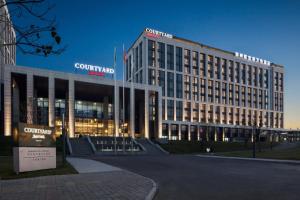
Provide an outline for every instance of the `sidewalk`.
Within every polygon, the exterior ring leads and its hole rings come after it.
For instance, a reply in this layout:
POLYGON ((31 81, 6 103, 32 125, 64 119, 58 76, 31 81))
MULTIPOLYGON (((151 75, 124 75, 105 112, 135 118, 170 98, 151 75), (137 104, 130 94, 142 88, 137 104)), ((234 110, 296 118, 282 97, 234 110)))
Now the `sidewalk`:
POLYGON ((253 158, 237 157, 224 156, 208 155, 202 155, 199 154, 195 156, 206 158, 211 158, 224 159, 228 159, 245 160, 257 161, 270 162, 282 163, 291 164, 300 164, 300 161, 294 160, 287 160, 271 159, 257 158, 253 158))
POLYGON ((151 179, 99 162, 85 159, 75 158, 68 158, 68 160, 80 174, 70 175, 48 176, 33 178, 10 180, 0 180, 0 200, 41 200, 45 199, 53 200, 51 199, 60 200, 73 200, 120 199, 136 200, 143 199, 151 199, 154 197, 156 190, 156 184, 151 179))
POLYGON ((79 173, 89 173, 102 172, 121 171, 121 169, 116 167, 111 166, 104 163, 99 162, 92 160, 80 158, 70 157, 68 157, 67 160, 76 170, 79 173))

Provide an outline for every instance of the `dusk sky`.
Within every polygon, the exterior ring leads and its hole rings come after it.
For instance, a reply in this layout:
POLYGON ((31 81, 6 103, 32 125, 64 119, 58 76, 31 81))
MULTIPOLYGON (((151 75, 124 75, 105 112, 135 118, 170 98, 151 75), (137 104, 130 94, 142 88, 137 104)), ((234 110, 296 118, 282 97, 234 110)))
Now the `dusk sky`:
POLYGON ((158 0, 144 1, 140 0, 114 1, 98 1, 87 0, 83 1, 51 0, 57 5, 52 12, 56 17, 58 24, 58 31, 62 38, 63 43, 68 46, 65 52, 58 56, 42 57, 26 55, 17 52, 17 65, 38 67, 63 71, 74 72, 74 63, 78 62, 97 65, 112 66, 114 46, 118 49, 117 78, 122 79, 122 44, 127 49, 146 27, 155 29, 215 47, 235 52, 236 51, 271 61, 285 66, 285 128, 300 128, 300 89, 300 1, 285 0, 281 1, 272 0, 246 1, 220 1, 184 1, 158 0))

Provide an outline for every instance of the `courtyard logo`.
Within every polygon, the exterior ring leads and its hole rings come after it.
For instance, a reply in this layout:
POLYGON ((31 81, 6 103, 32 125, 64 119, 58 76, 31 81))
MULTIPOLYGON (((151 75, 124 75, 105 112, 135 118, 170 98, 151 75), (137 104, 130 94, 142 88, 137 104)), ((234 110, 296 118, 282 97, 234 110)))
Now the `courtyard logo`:
POLYGON ((114 74, 114 69, 106 67, 92 65, 79 63, 75 63, 74 66, 77 69, 85 70, 88 71, 89 76, 90 75, 103 76, 107 73, 108 74, 114 74))
POLYGON ((145 29, 146 33, 146 36, 153 37, 153 38, 157 38, 164 37, 172 39, 173 37, 173 35, 163 32, 148 28, 145 29))
POLYGON ((46 129, 31 128, 25 127, 24 130, 25 133, 34 133, 32 134, 36 133, 41 134, 45 134, 49 135, 52 134, 52 130, 46 129))
POLYGON ((238 57, 249 60, 249 61, 256 62, 270 66, 271 62, 269 61, 258 58, 244 54, 237 52, 235 52, 235 56, 238 57))

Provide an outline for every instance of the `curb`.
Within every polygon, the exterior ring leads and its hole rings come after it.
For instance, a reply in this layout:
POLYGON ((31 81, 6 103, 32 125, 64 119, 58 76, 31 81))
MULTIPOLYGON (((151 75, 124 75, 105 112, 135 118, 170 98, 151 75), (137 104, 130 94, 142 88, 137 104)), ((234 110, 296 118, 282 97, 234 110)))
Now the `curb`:
POLYGON ((151 181, 153 186, 151 190, 145 198, 145 200, 150 200, 154 199, 155 196, 157 192, 158 186, 157 188, 157 184, 152 180, 153 179, 147 178, 148 179, 151 181))
POLYGON ((235 157, 218 156, 201 155, 200 156, 199 154, 195 156, 206 158, 212 158, 229 159, 243 160, 254 161, 269 162, 278 163, 295 164, 299 164, 300 166, 300 161, 290 160, 284 160, 272 159, 256 158, 251 158, 235 157))
POLYGON ((121 170, 126 171, 130 173, 144 178, 148 180, 152 183, 152 188, 149 192, 145 197, 145 200, 153 200, 158 190, 158 186, 156 182, 152 179, 136 173, 122 168, 120 168, 121 170))

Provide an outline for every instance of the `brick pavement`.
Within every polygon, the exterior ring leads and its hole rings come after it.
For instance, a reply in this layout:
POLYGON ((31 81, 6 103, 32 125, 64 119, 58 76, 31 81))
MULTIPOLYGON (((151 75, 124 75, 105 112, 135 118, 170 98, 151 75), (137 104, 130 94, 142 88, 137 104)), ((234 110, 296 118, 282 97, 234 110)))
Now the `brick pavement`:
POLYGON ((0 180, 0 200, 79 200, 86 200, 84 199, 92 200, 96 199, 107 200, 119 199, 130 200, 134 200, 145 199, 152 192, 153 194, 153 188, 155 188, 155 184, 152 180, 125 170, 115 171, 96 173, 89 173, 69 175, 62 175, 48 176, 32 178, 9 180, 0 180))

